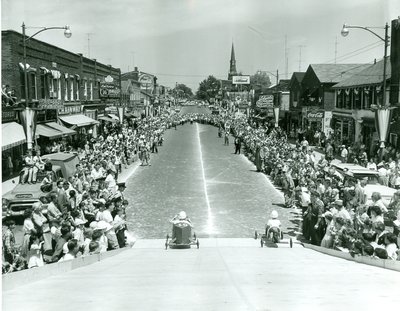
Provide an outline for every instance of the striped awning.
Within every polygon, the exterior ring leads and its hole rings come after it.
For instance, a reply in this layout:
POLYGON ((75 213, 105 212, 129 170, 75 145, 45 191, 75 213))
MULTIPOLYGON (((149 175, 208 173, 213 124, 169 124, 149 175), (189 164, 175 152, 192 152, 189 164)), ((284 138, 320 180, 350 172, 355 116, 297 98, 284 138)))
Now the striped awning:
POLYGON ((41 136, 46 137, 50 139, 54 139, 59 138, 63 136, 63 133, 53 128, 48 126, 45 124, 38 124, 36 128, 36 133, 41 136))
POLYGON ((92 125, 99 124, 99 122, 95 120, 84 115, 78 114, 79 115, 61 116, 58 118, 63 122, 68 123, 66 124, 72 125, 76 127, 82 127, 92 125))
POLYGON ((10 148, 20 145, 26 142, 26 138, 23 126, 15 122, 9 122, 11 123, 6 123, 2 124, 2 149, 3 151, 10 148))
POLYGON ((62 136, 71 136, 77 134, 76 130, 70 129, 59 124, 55 122, 49 122, 45 124, 47 125, 47 126, 55 129, 59 131, 64 135, 62 136))

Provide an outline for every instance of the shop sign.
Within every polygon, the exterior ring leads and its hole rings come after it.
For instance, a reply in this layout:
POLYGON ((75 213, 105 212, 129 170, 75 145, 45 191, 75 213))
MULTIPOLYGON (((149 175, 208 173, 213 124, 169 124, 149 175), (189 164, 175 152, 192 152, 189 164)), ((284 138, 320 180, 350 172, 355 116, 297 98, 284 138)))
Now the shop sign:
POLYGON ((153 76, 146 74, 142 74, 144 75, 140 75, 139 80, 140 86, 142 90, 146 90, 148 92, 152 93, 154 84, 154 80, 153 76))
POLYGON ((72 114, 77 114, 82 112, 82 107, 80 104, 78 105, 64 106, 58 111, 59 115, 72 114))
POLYGON ((309 111, 307 114, 307 119, 322 119, 324 115, 325 114, 321 111, 309 111))
POLYGON ((274 99, 273 95, 261 95, 256 103, 256 106, 259 108, 273 108, 274 104, 274 99))
POLYGON ((59 99, 39 99, 38 102, 38 108, 45 109, 62 109, 64 106, 63 101, 59 99))
POLYGON ((250 76, 233 76, 232 79, 232 84, 248 84, 246 85, 250 84, 250 76))
POLYGON ((119 98, 120 96, 120 89, 118 85, 113 82, 100 82, 100 97, 103 98, 119 98))
POLYGON ((12 109, 2 108, 2 122, 15 121, 16 119, 16 111, 12 109))

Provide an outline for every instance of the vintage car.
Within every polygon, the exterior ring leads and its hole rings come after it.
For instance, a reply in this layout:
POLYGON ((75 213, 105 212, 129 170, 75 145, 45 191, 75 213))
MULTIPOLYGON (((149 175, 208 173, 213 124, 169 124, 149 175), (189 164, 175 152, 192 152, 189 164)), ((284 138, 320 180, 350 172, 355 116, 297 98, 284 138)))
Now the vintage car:
MULTIPOLYGON (((19 217, 23 216, 26 209, 31 208, 34 203, 40 201, 42 197, 46 197, 47 194, 41 191, 41 182, 45 176, 45 173, 39 171, 37 178, 37 182, 34 184, 20 183, 11 191, 2 196, 2 215, 3 219, 6 217, 19 217)), ((43 161, 48 161, 52 164, 53 178, 53 189, 56 189, 56 181, 62 178, 66 179, 72 175, 76 171, 76 166, 79 162, 77 155, 72 153, 55 153, 42 156, 43 161)))

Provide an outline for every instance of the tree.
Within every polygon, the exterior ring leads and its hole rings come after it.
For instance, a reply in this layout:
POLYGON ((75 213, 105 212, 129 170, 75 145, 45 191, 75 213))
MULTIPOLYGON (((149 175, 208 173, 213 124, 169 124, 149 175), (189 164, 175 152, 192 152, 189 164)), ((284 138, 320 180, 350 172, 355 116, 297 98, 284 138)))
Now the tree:
POLYGON ((263 93, 266 89, 270 87, 271 83, 270 78, 267 72, 263 71, 259 71, 250 77, 250 82, 251 88, 255 90, 257 92, 263 93))
POLYGON ((205 100, 210 103, 211 103, 211 99, 215 99, 216 95, 219 93, 220 89, 220 81, 213 76, 211 74, 210 76, 201 82, 200 83, 199 88, 196 94, 196 97, 201 100, 205 100))
POLYGON ((193 96, 193 92, 192 92, 191 88, 190 88, 184 84, 177 84, 175 88, 173 90, 173 94, 178 94, 179 97, 184 98, 189 98, 193 96))

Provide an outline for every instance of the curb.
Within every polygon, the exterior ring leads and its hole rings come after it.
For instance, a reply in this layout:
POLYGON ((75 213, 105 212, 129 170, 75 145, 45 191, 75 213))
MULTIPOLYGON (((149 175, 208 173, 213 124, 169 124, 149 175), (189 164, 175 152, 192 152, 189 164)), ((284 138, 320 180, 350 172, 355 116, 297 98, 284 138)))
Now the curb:
POLYGON ((11 290, 19 287, 25 285, 39 281, 47 278, 53 276, 57 276, 63 273, 67 272, 90 265, 108 258, 119 254, 125 251, 130 249, 128 246, 124 248, 110 251, 104 253, 81 257, 69 261, 63 262, 59 262, 51 264, 45 265, 43 267, 27 269, 20 271, 10 273, 2 275, 2 287, 3 291, 11 290))
POLYGON ((365 256, 361 256, 357 255, 353 257, 348 253, 346 253, 339 251, 309 244, 304 244, 304 248, 310 249, 328 255, 351 261, 381 268, 395 271, 400 272, 400 261, 389 260, 387 259, 372 258, 365 256))

